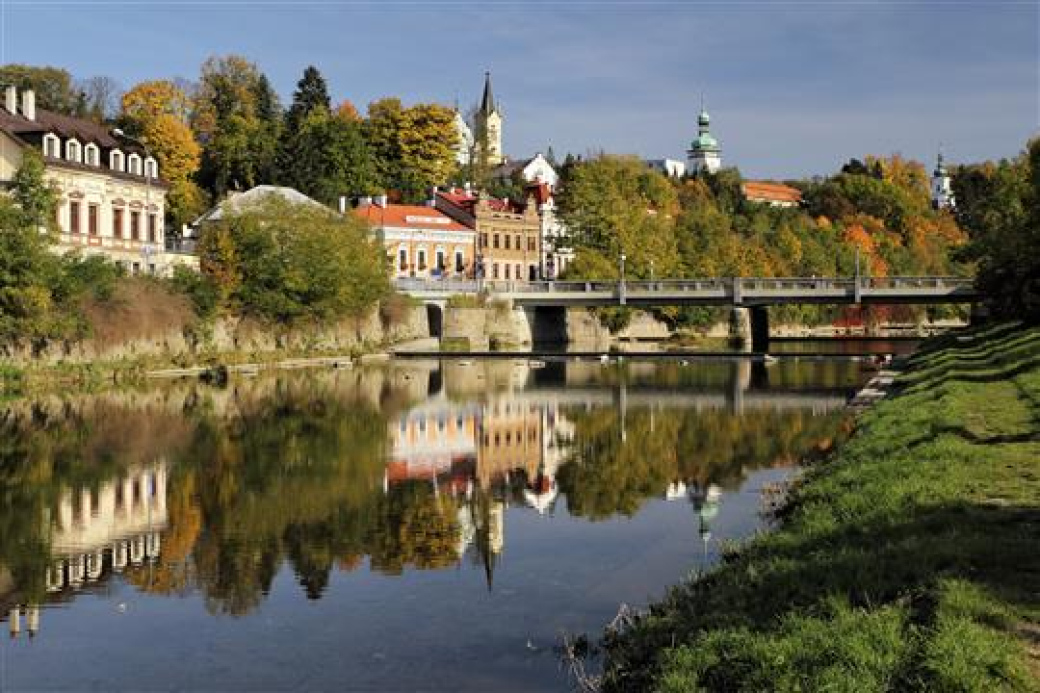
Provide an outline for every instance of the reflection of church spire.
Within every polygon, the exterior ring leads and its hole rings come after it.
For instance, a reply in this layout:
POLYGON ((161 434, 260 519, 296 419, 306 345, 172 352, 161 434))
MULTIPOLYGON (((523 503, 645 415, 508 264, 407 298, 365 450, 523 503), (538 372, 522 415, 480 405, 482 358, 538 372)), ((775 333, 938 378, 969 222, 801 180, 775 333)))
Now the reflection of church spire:
POLYGON ((505 503, 486 492, 478 491, 476 501, 476 536, 475 547, 479 555, 479 560, 484 568, 487 586, 490 593, 493 588, 494 572, 498 559, 504 547, 504 519, 505 503))
POLYGON ((701 483, 694 483, 689 486, 689 498, 698 516, 699 521, 698 532, 702 542, 703 550, 703 558, 707 560, 708 548, 711 537, 711 523, 718 513, 721 494, 719 487, 714 484, 708 484, 702 487, 701 483))

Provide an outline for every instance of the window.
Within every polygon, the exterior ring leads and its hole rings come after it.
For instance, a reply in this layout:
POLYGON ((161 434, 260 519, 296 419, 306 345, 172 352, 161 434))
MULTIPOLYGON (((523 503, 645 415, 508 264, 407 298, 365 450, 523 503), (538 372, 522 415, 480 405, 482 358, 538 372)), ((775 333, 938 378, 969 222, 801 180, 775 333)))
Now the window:
POLYGON ((118 239, 123 238, 124 228, 124 209, 116 207, 118 208, 113 208, 113 220, 112 233, 113 237, 118 239))
POLYGON ((97 236, 99 232, 99 206, 96 204, 88 204, 88 234, 92 236, 97 236))
POLYGON ((152 178, 157 178, 157 164, 154 159, 148 158, 150 159, 145 160, 145 176, 152 178))
POLYGON ((75 140, 69 140, 66 144, 66 160, 74 162, 81 162, 82 158, 81 150, 81 146, 79 142, 75 140))
POLYGON ((131 211, 130 216, 130 237, 132 241, 140 241, 140 219, 141 213, 138 211, 131 211))
POLYGON ((85 163, 91 166, 99 166, 99 150, 96 144, 88 144, 85 148, 85 155, 84 157, 85 163))
POLYGON ((153 213, 148 215, 148 242, 153 244, 157 242, 157 215, 153 213))
POLYGON ((536 245, 536 239, 532 237, 531 237, 529 238, 528 239, 528 250, 531 251, 535 251, 537 250, 536 245))
POLYGON ((516 264, 515 267, 515 277, 518 281, 519 280, 523 279, 522 269, 520 264, 516 264))
POLYGON ((480 246, 482 249, 488 247, 488 234, 485 232, 481 234, 480 246))
POLYGON ((124 154, 118 150, 111 150, 109 157, 109 163, 110 169, 121 172, 124 171, 124 160, 125 162, 124 154))
POLYGON ((417 269, 420 271, 425 271, 427 267, 426 262, 426 253, 424 249, 419 249, 417 255, 417 269))
POLYGON ((44 156, 52 158, 60 158, 60 141, 54 134, 47 134, 44 139, 44 156))
POLYGON ((464 271, 464 256, 462 250, 455 250, 455 272, 460 273, 464 271))
POLYGON ((408 270, 408 251, 404 248, 400 248, 398 255, 398 262, 399 270, 404 271, 408 270))
POLYGON ((515 247, 518 251, 522 249, 521 241, 521 237, 518 233, 515 236, 515 247))
POLYGON ((127 162, 128 163, 127 172, 136 175, 140 175, 141 171, 141 160, 138 154, 134 153, 129 156, 127 162))
POLYGON ((493 235, 493 247, 497 250, 500 246, 500 242, 499 233, 498 235, 497 233, 493 235))
POLYGON ((507 264, 505 266, 505 279, 507 280, 511 279, 511 266, 507 264))
POLYGON ((493 270, 492 275, 493 279, 499 279, 499 265, 496 261, 496 263, 493 263, 493 267, 492 268, 493 270))
POLYGON ((79 234, 81 229, 80 224, 80 210, 81 204, 77 201, 70 201, 69 206, 69 230, 71 234, 79 234))
POLYGON ((506 233, 504 240, 504 247, 506 250, 510 249, 510 236, 506 233))

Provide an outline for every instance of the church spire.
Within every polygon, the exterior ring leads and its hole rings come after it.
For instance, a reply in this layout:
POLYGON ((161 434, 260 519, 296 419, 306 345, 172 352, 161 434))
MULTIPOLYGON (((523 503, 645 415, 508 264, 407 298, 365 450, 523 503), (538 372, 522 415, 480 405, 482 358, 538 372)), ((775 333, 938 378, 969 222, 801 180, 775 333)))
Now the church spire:
POLYGON ((488 115, 497 111, 492 89, 490 73, 488 70, 485 74, 485 83, 481 105, 481 114, 488 115))

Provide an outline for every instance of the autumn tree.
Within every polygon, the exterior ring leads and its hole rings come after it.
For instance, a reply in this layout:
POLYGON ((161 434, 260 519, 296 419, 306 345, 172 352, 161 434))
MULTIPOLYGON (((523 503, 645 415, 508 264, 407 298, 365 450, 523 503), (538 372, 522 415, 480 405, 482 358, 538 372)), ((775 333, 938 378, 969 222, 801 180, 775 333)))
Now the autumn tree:
POLYGON ((168 213, 175 229, 193 220, 205 209, 206 197, 194 180, 201 164, 201 148, 195 139, 188 123, 191 110, 190 100, 181 88, 166 79, 139 83, 123 96, 120 123, 129 132, 143 138, 158 161, 162 178, 170 184, 167 200, 168 213))
POLYGON ((400 190, 406 198, 421 199, 431 186, 444 184, 450 177, 455 167, 455 151, 458 135, 454 122, 454 114, 451 109, 435 104, 419 104, 405 109, 398 98, 385 98, 370 104, 365 125, 365 136, 374 159, 376 169, 384 187, 400 190))

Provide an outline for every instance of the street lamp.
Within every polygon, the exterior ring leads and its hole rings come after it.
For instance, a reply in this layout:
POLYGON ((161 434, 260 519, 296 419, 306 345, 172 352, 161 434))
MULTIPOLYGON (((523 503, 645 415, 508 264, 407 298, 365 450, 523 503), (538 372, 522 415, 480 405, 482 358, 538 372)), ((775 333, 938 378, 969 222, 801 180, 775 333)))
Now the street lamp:
MULTIPOLYGON (((148 164, 149 159, 153 159, 151 152, 144 140, 127 134, 121 128, 114 128, 111 132, 115 137, 124 139, 139 145, 143 148, 146 156, 144 163, 146 197, 145 204, 145 220, 146 233, 152 229, 150 204, 152 178, 151 175, 151 169, 148 164)), ((153 250, 146 242, 142 250, 145 261, 145 267, 141 269, 147 270, 151 254, 153 250)), ((156 230, 156 236, 158 236, 158 224, 155 224, 156 230)))
POLYGON ((625 289, 625 264, 626 256, 624 252, 622 252, 619 257, 619 303, 624 306, 626 302, 625 289))
POLYGON ((649 259, 649 277, 651 284, 654 280, 654 263, 653 259, 649 259))

